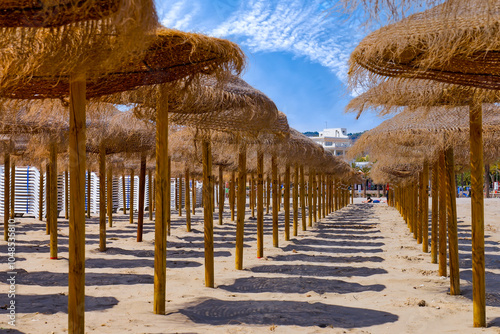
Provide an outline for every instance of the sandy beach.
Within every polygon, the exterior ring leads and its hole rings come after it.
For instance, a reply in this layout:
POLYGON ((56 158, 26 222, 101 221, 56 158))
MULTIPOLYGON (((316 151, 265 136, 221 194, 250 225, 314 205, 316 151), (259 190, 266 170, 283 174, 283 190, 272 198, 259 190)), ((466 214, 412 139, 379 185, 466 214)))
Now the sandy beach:
MULTIPOLYGON (((114 215, 114 227, 108 229, 108 251, 98 252, 98 217, 94 216, 86 222, 86 332, 111 333, 433 333, 500 333, 500 234, 497 223, 500 212, 500 199, 485 199, 485 224, 487 307, 488 328, 472 328, 472 305, 470 211, 470 199, 460 198, 457 202, 459 231, 461 296, 448 296, 449 280, 438 276, 437 264, 430 264, 430 254, 423 254, 398 212, 384 204, 362 204, 358 198, 354 204, 332 214, 289 241, 284 241, 283 230, 284 211, 280 210, 280 248, 272 248, 271 214, 265 215, 265 258, 256 258, 256 221, 247 217, 245 228, 244 270, 234 270, 235 223, 230 221, 227 210, 223 226, 214 221, 215 261, 215 289, 204 287, 204 255, 202 210, 198 210, 193 219, 193 232, 186 233, 184 218, 172 211, 172 232, 168 239, 167 274, 167 315, 153 315, 154 224, 146 218, 143 243, 136 242, 136 224, 129 224, 128 216, 114 215)), ((8 324, 7 246, 1 242, 1 331, 7 333, 67 333, 68 220, 59 219, 59 260, 49 260, 49 236, 45 234, 45 222, 21 217, 16 226, 16 328, 8 324)))

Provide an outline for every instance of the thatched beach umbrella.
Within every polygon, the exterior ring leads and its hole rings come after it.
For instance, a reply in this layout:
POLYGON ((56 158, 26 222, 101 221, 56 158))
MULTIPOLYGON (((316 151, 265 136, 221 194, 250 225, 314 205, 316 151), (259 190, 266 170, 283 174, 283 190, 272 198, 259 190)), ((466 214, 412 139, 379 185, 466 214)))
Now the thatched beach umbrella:
MULTIPOLYGON (((84 264, 84 204, 85 160, 85 108, 86 98, 117 92, 147 84, 155 84, 171 82, 184 77, 195 77, 199 72, 218 74, 222 76, 233 69, 240 71, 244 62, 241 50, 233 43, 196 34, 189 34, 163 29, 147 39, 149 43, 145 53, 129 57, 128 61, 120 62, 117 66, 99 73, 102 67, 96 67, 94 73, 84 68, 84 72, 43 72, 39 75, 33 75, 28 82, 22 80, 11 83, 0 92, 3 97, 22 99, 32 99, 49 97, 64 98, 69 95, 70 115, 70 154, 71 190, 73 194, 71 202, 70 227, 70 290, 69 297, 70 321, 79 331, 83 330, 84 264)), ((165 269, 166 263, 164 233, 165 221, 159 209, 156 221, 156 231, 158 240, 155 244, 157 251, 155 258, 155 292, 155 312, 164 314, 165 298, 165 269)), ((160 97, 157 127, 157 157, 166 156, 167 129, 167 100, 160 97)), ((157 188, 158 194, 166 194, 166 179, 156 177, 159 184, 157 188)), ((166 175, 162 160, 157 158, 159 165, 156 170, 158 175, 166 175)), ((166 196, 155 196, 163 204, 156 207, 161 209, 167 202, 166 196)), ((169 94, 164 88, 160 95, 165 97, 169 94)))
MULTIPOLYGON (((500 3, 490 2, 456 0, 455 15, 443 15, 444 4, 422 13, 413 15, 395 24, 390 25, 371 34, 362 41, 352 54, 350 62, 350 75, 352 84, 370 79, 377 80, 382 77, 419 78, 486 89, 500 89, 500 59, 495 51, 500 47, 497 35, 500 18, 500 3)), ((482 190, 483 165, 481 91, 477 91, 470 106, 470 123, 472 216, 473 282, 474 287, 473 300, 474 326, 486 326, 485 305, 484 231, 484 208, 482 190)))

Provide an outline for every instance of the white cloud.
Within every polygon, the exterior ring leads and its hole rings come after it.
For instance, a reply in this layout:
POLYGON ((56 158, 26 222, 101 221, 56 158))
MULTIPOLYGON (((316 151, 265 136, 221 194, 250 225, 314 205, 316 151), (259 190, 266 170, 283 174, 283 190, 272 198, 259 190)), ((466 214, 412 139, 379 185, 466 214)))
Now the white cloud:
POLYGON ((167 27, 176 29, 181 30, 188 30, 192 22, 194 16, 199 13, 200 9, 199 3, 193 1, 183 0, 176 1, 168 1, 168 9, 162 8, 164 13, 161 13, 161 24, 167 27))
POLYGON ((347 61, 351 52, 362 37, 361 32, 357 31, 358 22, 338 21, 332 16, 326 16, 324 10, 324 1, 318 0, 297 0, 285 1, 249 0, 242 4, 238 10, 226 21, 209 33, 218 37, 237 36, 243 40, 242 44, 246 45, 254 52, 268 52, 285 51, 300 57, 305 57, 326 67, 333 71, 341 81, 346 82, 348 67, 347 61))

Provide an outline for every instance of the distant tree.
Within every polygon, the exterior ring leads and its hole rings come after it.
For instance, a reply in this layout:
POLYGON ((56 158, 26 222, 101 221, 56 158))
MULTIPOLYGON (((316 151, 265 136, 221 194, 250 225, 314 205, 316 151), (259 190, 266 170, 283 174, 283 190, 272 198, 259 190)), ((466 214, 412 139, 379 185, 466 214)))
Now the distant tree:
POLYGON ((304 132, 303 134, 308 137, 317 137, 319 136, 319 132, 307 131, 309 132, 304 132))
POLYGON ((353 144, 364 132, 367 132, 365 131, 361 132, 353 133, 348 133, 347 136, 348 136, 350 140, 352 140, 353 144))

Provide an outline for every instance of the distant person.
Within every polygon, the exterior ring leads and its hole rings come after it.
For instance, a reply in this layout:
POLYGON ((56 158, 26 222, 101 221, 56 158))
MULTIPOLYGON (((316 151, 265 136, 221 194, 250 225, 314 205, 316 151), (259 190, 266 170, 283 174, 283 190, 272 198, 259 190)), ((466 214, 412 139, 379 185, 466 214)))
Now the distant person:
POLYGON ((366 201, 363 201, 363 203, 373 203, 373 200, 370 195, 367 195, 367 197, 366 201))

